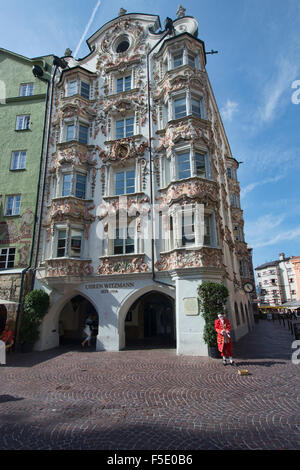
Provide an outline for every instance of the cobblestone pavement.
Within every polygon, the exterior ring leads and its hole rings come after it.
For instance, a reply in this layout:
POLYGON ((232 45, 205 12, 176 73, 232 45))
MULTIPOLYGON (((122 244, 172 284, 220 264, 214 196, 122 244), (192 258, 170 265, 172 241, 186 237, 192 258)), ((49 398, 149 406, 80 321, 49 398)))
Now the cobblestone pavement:
POLYGON ((222 365, 221 360, 206 358, 177 356, 175 350, 161 349, 128 350, 117 352, 102 352, 59 349, 44 352, 22 353, 11 353, 7 358, 7 365, 0 367, 1 386, 0 401, 0 449, 15 450, 23 449, 42 450, 77 449, 134 450, 265 449, 300 449, 300 365, 292 364, 291 359, 293 338, 287 328, 272 322, 260 321, 248 336, 239 341, 235 346, 236 367, 222 365), (248 368, 250 375, 245 376, 238 375, 238 368, 248 368))

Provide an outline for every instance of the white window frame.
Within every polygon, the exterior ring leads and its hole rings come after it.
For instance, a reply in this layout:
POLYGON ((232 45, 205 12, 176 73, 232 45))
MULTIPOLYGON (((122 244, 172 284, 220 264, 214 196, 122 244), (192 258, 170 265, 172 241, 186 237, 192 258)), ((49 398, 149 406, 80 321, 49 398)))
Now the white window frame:
POLYGON ((78 124, 78 142, 82 144, 87 145, 89 144, 89 126, 87 124, 80 122, 78 124), (86 129, 86 141, 80 140, 80 128, 82 128, 86 129))
POLYGON ((132 89, 132 74, 131 71, 128 75, 126 74, 125 76, 125 74, 121 76, 117 76, 115 80, 115 91, 116 93, 120 93, 124 92, 129 91, 132 89), (126 79, 129 78, 130 76, 130 87, 126 89, 126 79), (122 79, 122 85, 121 90, 118 90, 118 84, 122 79))
POLYGON ((72 79, 67 81, 66 88, 66 97, 70 97, 75 95, 79 95, 86 99, 90 99, 91 93, 91 85, 90 81, 86 81, 81 79, 72 79), (82 92, 82 84, 84 84, 88 86, 88 97, 85 96, 85 93, 82 92), (72 86, 70 85, 73 84, 72 86))
POLYGON ((88 185, 88 174, 83 171, 77 169, 77 168, 72 169, 68 168, 61 172, 60 181, 60 186, 59 193, 58 197, 67 197, 71 196, 76 197, 79 199, 83 199, 83 200, 87 199, 88 185), (84 197, 76 196, 77 186, 77 175, 85 177, 85 190, 84 197), (70 175, 70 190, 69 194, 64 194, 64 177, 68 175, 70 175))
POLYGON ((205 103, 203 95, 190 90, 179 90, 181 91, 175 92, 171 95, 171 102, 168 114, 168 121, 173 120, 182 119, 188 116, 191 116, 202 119, 206 119, 205 103), (181 112, 182 115, 176 115, 176 102, 180 100, 185 101, 185 113, 181 112), (193 112, 193 100, 198 102, 199 106, 200 113, 193 112))
POLYGON ((12 269, 14 267, 16 252, 16 248, 14 247, 3 247, 5 248, 0 248, 0 263, 5 263, 5 265, 4 267, 0 267, 0 270, 8 269, 12 269), (13 263, 12 266, 8 266, 9 263, 13 263), (5 260, 3 261, 2 262, 2 257, 5 257, 5 260), (5 250, 7 250, 6 254, 2 252, 5 250), (9 257, 12 257, 13 255, 13 260, 9 259, 9 257), (13 254, 12 252, 13 250, 13 254))
MULTIPOLYGON (((173 233, 177 233, 177 242, 181 248, 193 248, 201 246, 213 247, 217 247, 217 236, 215 218, 214 212, 210 211, 203 211, 203 208, 196 203, 187 205, 183 209, 172 214, 173 218, 173 224, 177 224, 177 229, 173 227, 173 233), (184 226, 189 226, 191 225, 195 228, 193 232, 189 231, 185 234, 184 226), (189 233, 194 235, 190 242, 188 239, 189 233), (183 240, 184 234, 186 238, 185 243, 183 240), (209 242, 207 242, 207 236, 209 236, 209 242), (191 224, 186 224, 191 220, 191 224), (209 234, 207 234, 207 226, 209 234)), ((170 240, 170 245, 173 245, 172 241, 170 240)))
POLYGON ((112 254, 116 256, 121 256, 129 254, 134 254, 136 251, 136 232, 135 230, 134 237, 135 238, 131 238, 128 233, 128 230, 132 230, 132 227, 129 227, 129 224, 132 224, 132 221, 128 221, 128 226, 125 228, 121 228, 117 225, 114 232, 115 236, 111 244, 112 254), (120 253, 116 253, 116 240, 120 240, 121 242, 118 246, 122 247, 122 252, 120 253), (133 251, 129 250, 131 251, 126 252, 127 245, 128 246, 133 247, 133 251), (121 232, 121 238, 117 238, 117 232, 121 232), (123 238, 122 234, 126 234, 128 236, 123 238), (128 240, 132 241, 133 243, 127 243, 128 240))
MULTIPOLYGON (((125 195, 134 194, 136 191, 136 168, 132 167, 131 167, 121 170, 116 168, 113 174, 113 188, 114 188, 113 192, 115 196, 125 195), (117 174, 121 174, 122 172, 123 174, 124 192, 122 193, 117 194, 117 187, 116 182, 117 174), (127 175, 130 171, 134 173, 134 182, 133 191, 128 192, 128 186, 127 188, 128 179, 127 175)), ((133 186, 129 186, 130 189, 133 186)))
MULTIPOLYGON (((115 118, 114 126, 115 138, 117 140, 124 138, 131 137, 135 135, 135 116, 133 115, 129 115, 131 116, 127 116, 121 119, 115 118), (123 133, 122 137, 117 135, 117 123, 123 121, 123 133), (132 130, 132 134, 127 132, 127 124, 126 121, 130 120, 128 119, 133 119, 132 130)), ((131 127, 131 123, 130 125, 128 127, 131 127)))
POLYGON ((22 170, 26 169, 27 150, 20 150, 18 151, 13 151, 12 154, 11 159, 11 163, 10 170, 13 171, 22 170), (17 163, 16 166, 13 164, 17 163))
POLYGON ((55 225, 55 233, 53 249, 54 248, 53 254, 52 258, 69 258, 82 259, 84 251, 84 228, 81 226, 70 225, 72 226, 64 225, 55 225), (80 233, 80 251, 76 254, 72 253, 72 237, 78 237, 78 235, 80 233), (63 248, 58 247, 59 240, 65 240, 64 251, 64 256, 58 256, 58 250, 63 248), (59 232, 65 232, 65 237, 59 238, 59 232), (75 235, 72 235, 72 231, 74 234, 78 233, 75 235))
POLYGON ((186 146, 184 147, 179 147, 175 149, 175 171, 173 171, 174 176, 173 180, 180 181, 187 178, 195 177, 199 177, 210 180, 212 179, 211 175, 210 156, 207 150, 192 146, 186 146), (189 152, 190 175, 183 178, 179 178, 179 156, 184 154, 188 154, 189 152), (197 173, 197 155, 204 157, 205 169, 205 175, 200 177, 197 173))
POLYGON ((28 82, 30 83, 23 83, 20 85, 19 96, 22 97, 29 96, 33 96, 34 87, 34 83, 32 82, 28 82))
POLYGON ((31 115, 29 114, 24 114, 20 115, 17 115, 16 118, 16 124, 15 129, 16 131, 20 131, 29 130, 30 128, 31 119, 31 115))
POLYGON ((21 195, 19 194, 15 195, 8 195, 6 196, 5 209, 5 213, 4 215, 9 217, 12 216, 16 216, 20 215, 21 201, 21 195), (13 198, 13 202, 12 207, 11 209, 12 213, 8 214, 8 203, 11 198, 13 198))

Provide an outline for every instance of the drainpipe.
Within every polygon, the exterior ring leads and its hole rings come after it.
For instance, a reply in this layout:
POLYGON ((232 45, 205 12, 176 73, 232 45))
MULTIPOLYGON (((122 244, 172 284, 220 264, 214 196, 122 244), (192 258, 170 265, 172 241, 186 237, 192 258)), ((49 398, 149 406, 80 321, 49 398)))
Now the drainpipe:
MULTIPOLYGON (((42 179, 42 193, 40 202, 40 206, 38 218, 37 242, 34 262, 32 282, 32 288, 33 288, 35 277, 36 276, 37 262, 40 244, 41 228, 42 216, 44 199, 45 195, 45 187, 46 177, 48 162, 49 150, 50 134, 51 114, 52 116, 53 103, 54 81, 58 67, 66 68, 67 65, 64 60, 54 56, 53 65, 55 67, 51 77, 50 88, 50 103, 48 107, 47 127, 46 132, 46 144, 44 153, 45 157, 42 179)), ((43 147, 42 149, 42 155, 43 153, 43 147)))
POLYGON ((159 44, 170 34, 174 34, 173 24, 171 20, 167 18, 166 23, 166 32, 160 39, 151 49, 147 54, 147 88, 148 110, 148 117, 149 139, 149 146, 150 168, 150 194, 151 216, 152 231, 151 248, 151 261, 152 281, 170 287, 174 288, 174 285, 155 279, 154 253, 154 210, 153 203, 154 205, 153 184, 153 167, 152 144, 152 138, 151 115, 151 107, 150 84, 150 55, 159 44), (170 23, 167 23, 168 19, 170 23))

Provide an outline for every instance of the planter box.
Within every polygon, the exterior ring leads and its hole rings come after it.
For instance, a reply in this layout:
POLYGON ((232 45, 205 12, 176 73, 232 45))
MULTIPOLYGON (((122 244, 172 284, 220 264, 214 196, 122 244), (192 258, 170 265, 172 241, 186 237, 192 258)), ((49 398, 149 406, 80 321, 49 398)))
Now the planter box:
POLYGON ((221 355, 217 347, 212 347, 208 346, 208 353, 209 357, 218 359, 221 358, 221 355))

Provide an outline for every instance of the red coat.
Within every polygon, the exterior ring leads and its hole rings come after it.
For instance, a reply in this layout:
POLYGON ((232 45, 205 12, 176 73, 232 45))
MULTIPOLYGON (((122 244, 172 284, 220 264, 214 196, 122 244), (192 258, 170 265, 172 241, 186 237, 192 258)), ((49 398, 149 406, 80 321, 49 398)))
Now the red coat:
POLYGON ((222 324, 221 320, 218 318, 215 322, 215 329, 217 333, 217 337, 218 349, 222 354, 225 345, 226 349, 232 350, 232 342, 231 338, 227 338, 227 342, 225 343, 224 339, 224 335, 220 334, 224 328, 226 332, 230 333, 231 327, 229 320, 226 318, 224 318, 224 323, 222 324))

